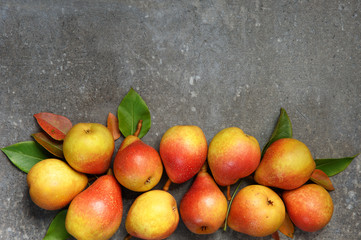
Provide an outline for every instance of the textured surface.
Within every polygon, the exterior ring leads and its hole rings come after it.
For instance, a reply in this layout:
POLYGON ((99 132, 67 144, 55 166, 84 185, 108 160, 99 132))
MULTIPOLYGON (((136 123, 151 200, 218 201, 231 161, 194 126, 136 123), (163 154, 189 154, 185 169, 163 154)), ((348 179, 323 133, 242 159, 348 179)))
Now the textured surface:
MULTIPOLYGON (((355 155, 361 151, 361 1, 227 1, 223 0, 203 1, 118 1, 112 0, 90 1, 48 1, 0 0, 0 148, 31 139, 30 134, 40 131, 32 115, 44 111, 65 115, 73 122, 97 122, 105 124, 108 112, 116 113, 118 105, 131 86, 141 95, 151 110, 152 128, 142 140, 157 149, 162 135, 169 127, 178 124, 192 124, 202 127, 209 142, 218 131, 229 126, 237 126, 257 138, 262 148, 267 141, 277 120, 280 108, 285 108, 293 124, 294 137, 307 144, 315 158, 333 158, 355 155)), ((0 239, 42 239, 51 220, 57 213, 39 209, 30 200, 26 183, 26 175, 11 164, 4 154, 0 152, 0 239)), ((297 239, 360 239, 361 198, 360 167, 360 156, 351 163, 346 171, 331 178, 336 189, 332 194, 335 206, 334 216, 327 227, 317 233, 304 233, 297 229, 295 233, 297 239)), ((181 221, 179 227, 169 239, 254 239, 231 230, 218 232, 210 236, 197 236, 190 233, 181 221)), ((179 201, 190 185, 189 181, 181 185, 172 185, 170 191, 179 201)), ((124 208, 126 212, 137 194, 124 190, 124 208)), ((113 239, 123 239, 125 215, 122 224, 113 239)), ((157 189, 166 181, 165 175, 157 189)), ((117 149, 122 139, 116 142, 117 149)), ((288 239, 283 234, 280 239, 288 239)))

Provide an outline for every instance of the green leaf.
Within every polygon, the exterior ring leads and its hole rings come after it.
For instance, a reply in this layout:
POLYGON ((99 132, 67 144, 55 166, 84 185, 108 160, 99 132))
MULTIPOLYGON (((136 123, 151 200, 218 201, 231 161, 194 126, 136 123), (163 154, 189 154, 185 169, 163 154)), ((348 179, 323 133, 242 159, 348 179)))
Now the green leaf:
POLYGON ((44 240, 65 240, 71 237, 71 236, 67 231, 65 227, 65 220, 67 212, 67 209, 60 211, 56 216, 51 223, 45 236, 43 239, 44 240))
POLYGON ((143 120, 142 127, 140 133, 137 137, 141 138, 148 132, 151 126, 151 119, 149 110, 146 104, 139 94, 131 88, 127 94, 123 99, 118 107, 118 114, 119 128, 124 137, 126 137, 135 133, 139 120, 143 120))
POLYGON ((292 125, 290 120, 288 116, 286 111, 282 108, 281 107, 280 114, 280 115, 275 128, 268 142, 264 147, 262 151, 262 156, 263 156, 269 146, 274 142, 282 138, 292 138, 292 125))
POLYGON ((32 166, 36 164, 36 163, 40 161, 48 158, 52 156, 44 149, 44 148, 34 141, 28 141, 24 142, 20 142, 7 147, 1 149, 7 156, 12 163, 21 170, 26 173, 28 173, 32 166))
POLYGON ((329 177, 337 174, 345 170, 347 167, 352 161, 354 159, 359 155, 357 153, 357 155, 350 157, 341 158, 329 159, 315 159, 316 165, 316 169, 320 169, 321 170, 329 176, 329 177))

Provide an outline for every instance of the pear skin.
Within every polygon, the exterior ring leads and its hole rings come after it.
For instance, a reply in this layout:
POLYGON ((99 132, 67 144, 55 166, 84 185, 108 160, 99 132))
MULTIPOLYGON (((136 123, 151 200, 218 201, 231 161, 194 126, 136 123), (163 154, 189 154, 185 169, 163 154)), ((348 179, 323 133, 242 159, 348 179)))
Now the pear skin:
POLYGON ((331 196, 328 191, 321 186, 316 184, 306 184, 296 189, 285 191, 283 192, 282 197, 286 206, 287 211, 293 223, 300 229, 307 232, 313 232, 318 231, 325 227, 330 221, 332 217, 334 208, 333 203, 331 196))
POLYGON ((217 231, 223 225, 227 212, 227 201, 225 196, 213 179, 207 172, 205 167, 197 175, 195 180, 190 188, 183 197, 180 204, 180 212, 181 218, 188 229, 195 234, 211 234, 217 231))
POLYGON ((115 157, 113 167, 114 175, 121 185, 133 191, 142 192, 152 189, 160 181, 163 171, 163 166, 159 154, 155 149, 141 141, 137 136, 130 135, 124 139, 115 157))
POLYGON ((262 185, 288 190, 294 189, 299 187, 308 181, 316 166, 310 151, 305 144, 298 140, 290 138, 283 138, 272 143, 266 151, 259 166, 255 172, 254 178, 256 182, 262 185))
POLYGON ((47 210, 57 210, 62 208, 69 204, 72 199, 85 188, 88 182, 88 179, 86 175, 78 172, 73 169, 64 161, 56 159, 45 159, 34 165, 27 174, 27 180, 30 196, 33 202, 40 207, 47 210))
POLYGON ((98 123, 78 123, 72 127, 66 135, 63 144, 63 149, 64 157, 71 167, 80 172, 88 174, 102 174, 106 172, 111 164, 114 148, 114 141, 113 136, 109 129, 103 125, 98 123))
POLYGON ((114 177, 110 175, 103 175, 96 180, 93 184, 74 198, 70 205, 66 216, 65 223, 66 231, 78 240, 105 240, 111 238, 118 229, 121 223, 123 210, 122 198, 120 185, 114 177))
POLYGON ((126 217, 125 227, 128 233, 132 236, 143 239, 163 239, 169 237, 177 228, 179 220, 179 215, 176 201, 170 193, 162 190, 151 190, 144 193, 137 197, 131 206, 126 217))
POLYGON ((169 179, 175 183, 182 183, 188 180, 197 174, 206 160, 207 154, 207 141, 202 129, 197 126, 184 125, 180 126, 174 126, 168 129, 163 135, 160 143, 159 152, 169 179))
POLYGON ((208 163, 216 183, 222 186, 228 186, 236 183, 238 179, 248 176, 254 172, 259 164, 261 156, 261 152, 258 141, 253 137, 246 134, 240 129, 236 127, 229 127, 231 128, 226 128, 217 133, 212 140, 209 146, 208 155, 208 163))
POLYGON ((228 217, 228 226, 234 230, 251 236, 262 237, 269 235, 277 231, 284 221, 285 217, 285 206, 278 194, 268 187, 260 185, 248 185, 239 191, 233 200, 228 217))

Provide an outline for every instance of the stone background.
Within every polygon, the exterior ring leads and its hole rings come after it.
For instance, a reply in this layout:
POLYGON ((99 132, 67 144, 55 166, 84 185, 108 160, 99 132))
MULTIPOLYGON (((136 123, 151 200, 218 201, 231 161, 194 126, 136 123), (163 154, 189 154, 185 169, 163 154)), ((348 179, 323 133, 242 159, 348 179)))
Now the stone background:
MULTIPOLYGON (((236 126, 257 138, 262 148, 269 139, 278 118, 281 107, 285 108, 293 124, 294 137, 307 144, 315 158, 335 158, 355 155, 361 151, 361 1, 318 1, 234 1, 219 0, 191 1, 128 1, 118 0, 80 1, 0 0, 0 148, 32 139, 30 135, 40 130, 32 114, 40 112, 51 112, 66 116, 73 122, 97 122, 105 124, 108 112, 116 113, 119 103, 132 86, 143 98, 151 110, 152 128, 142 140, 157 149, 162 135, 171 125, 192 124, 202 128, 209 142, 216 133, 225 127, 236 126)), ((26 184, 26 175, 15 167, 1 151, 0 186, 0 239, 42 239, 56 212, 41 210, 30 201, 26 184)), ((334 215, 329 225, 316 233, 304 233, 296 228, 295 239, 361 239, 361 210, 360 155, 346 170, 331 178, 336 189, 331 193, 335 206, 334 215)), ((197 236, 189 232, 181 221, 177 230, 169 239, 270 239, 270 237, 254 238, 229 230, 225 232, 221 231, 209 236, 197 236)), ((124 212, 122 225, 112 239, 122 239, 125 235, 124 222, 126 213, 137 194, 124 190, 124 212)), ((169 190, 179 202, 192 181, 173 187, 169 190)), ((165 181, 165 176, 156 188, 161 188, 165 181)), ((121 142, 120 138, 116 143, 117 148, 121 142)), ((281 234, 281 239, 288 238, 281 234)))

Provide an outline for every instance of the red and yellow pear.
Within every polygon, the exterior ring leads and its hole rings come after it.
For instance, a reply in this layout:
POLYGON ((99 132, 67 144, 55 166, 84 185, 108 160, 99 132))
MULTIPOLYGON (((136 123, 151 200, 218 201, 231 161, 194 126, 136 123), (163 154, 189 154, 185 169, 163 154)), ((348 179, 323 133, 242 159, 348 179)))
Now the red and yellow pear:
POLYGON ((227 212, 227 200, 225 196, 208 172, 206 164, 205 164, 197 175, 193 183, 190 188, 183 197, 180 203, 180 212, 181 218, 188 229, 195 234, 211 234, 217 231, 224 223, 227 212))
POLYGON ((234 230, 251 236, 262 237, 269 235, 277 231, 284 221, 285 217, 285 207, 283 202, 276 192, 265 186, 259 185, 248 185, 239 191, 233 200, 228 217, 228 226, 234 230))
MULTIPOLYGON (((115 157, 113 167, 114 175, 121 185, 133 191, 142 192, 150 190, 160 181, 163 171, 163 167, 161 159, 158 152, 153 148, 145 143, 138 137, 133 135, 129 135, 123 141, 115 157)), ((141 125, 138 124, 139 131, 135 131, 137 136, 140 131, 141 125)))
POLYGON ((97 123, 78 123, 72 127, 66 135, 63 144, 63 149, 64 157, 71 167, 80 172, 90 174, 101 174, 106 172, 109 168, 114 149, 114 141, 112 133, 104 125, 97 123))
POLYGON ((283 138, 274 142, 269 146, 264 155, 260 164, 255 172, 254 178, 256 182, 262 185, 288 190, 298 188, 309 180, 316 166, 310 151, 306 145, 300 141, 292 138, 283 138))
POLYGON ((91 185, 85 190, 76 196, 69 205, 65 221, 65 225, 67 232, 77 239, 82 240, 106 240, 112 237, 119 227, 122 219, 123 207, 121 189, 119 184, 113 175, 104 175, 100 177, 91 185))
POLYGON ((282 195, 288 214, 295 226, 304 231, 310 232, 314 232, 319 230, 326 226, 332 218, 333 212, 333 202, 331 197, 327 190, 325 190, 322 186, 315 184, 306 184, 296 189, 284 191, 282 195))
POLYGON ((237 182, 238 179, 248 176, 254 172, 259 164, 261 156, 261 152, 258 141, 252 136, 246 134, 240 129, 236 127, 229 127, 231 128, 226 128, 217 133, 213 138, 209 146, 208 155, 208 162, 213 176, 217 184, 221 186, 229 186, 237 182))
POLYGON ((182 183, 188 180, 197 174, 206 160, 207 154, 207 141, 202 129, 197 126, 185 125, 179 125, 169 128, 163 135, 160 143, 159 152, 169 179, 175 183, 182 183))

